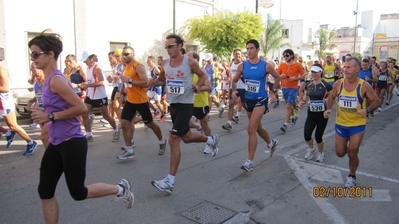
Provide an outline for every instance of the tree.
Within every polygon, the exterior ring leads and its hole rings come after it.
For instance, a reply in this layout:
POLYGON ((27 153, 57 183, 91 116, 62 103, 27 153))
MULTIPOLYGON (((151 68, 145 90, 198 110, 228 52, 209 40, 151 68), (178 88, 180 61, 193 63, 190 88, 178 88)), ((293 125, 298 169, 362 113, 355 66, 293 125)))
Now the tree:
POLYGON ((333 44, 331 43, 334 38, 335 38, 336 34, 336 30, 331 30, 331 31, 324 29, 319 29, 318 31, 319 35, 319 39, 318 42, 316 41, 315 40, 312 44, 313 47, 316 47, 315 53, 317 54, 318 58, 319 59, 324 58, 326 55, 325 51, 328 49, 329 50, 334 50, 332 49, 337 48, 339 47, 335 44, 333 44))
POLYGON ((264 35, 261 40, 261 44, 262 50, 265 56, 267 56, 271 51, 273 52, 273 56, 272 56, 274 59, 274 51, 280 49, 278 48, 290 47, 292 46, 288 43, 282 43, 283 41, 283 37, 282 30, 285 28, 283 24, 278 20, 272 20, 272 18, 269 13, 268 16, 266 28, 264 35))
POLYGON ((212 53, 223 58, 230 57, 234 48, 244 48, 247 41, 251 39, 259 39, 264 29, 260 15, 246 11, 239 13, 235 13, 228 11, 220 11, 213 15, 205 15, 199 18, 194 18, 187 21, 186 26, 189 38, 194 40, 198 40, 203 46, 201 50, 212 53))

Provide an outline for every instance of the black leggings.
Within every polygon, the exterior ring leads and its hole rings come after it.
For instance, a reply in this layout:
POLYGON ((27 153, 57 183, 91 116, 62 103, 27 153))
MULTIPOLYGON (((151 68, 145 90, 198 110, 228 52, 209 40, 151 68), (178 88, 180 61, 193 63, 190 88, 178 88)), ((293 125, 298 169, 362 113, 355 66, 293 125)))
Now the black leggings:
POLYGON ((308 115, 305 123, 304 132, 304 137, 306 141, 308 141, 312 139, 312 133, 316 127, 315 136, 316 143, 320 143, 324 140, 322 138, 326 127, 329 120, 324 118, 323 112, 310 112, 308 109, 308 115))
POLYGON ((67 185, 72 198, 76 200, 83 200, 87 198, 88 191, 84 184, 86 172, 86 161, 88 145, 85 137, 81 137, 79 138, 75 138, 65 141, 58 145, 54 145, 50 143, 44 154, 41 162, 40 175, 40 180, 38 189, 39 195, 41 199, 50 199, 54 197, 55 190, 60 177, 64 172, 67 185))

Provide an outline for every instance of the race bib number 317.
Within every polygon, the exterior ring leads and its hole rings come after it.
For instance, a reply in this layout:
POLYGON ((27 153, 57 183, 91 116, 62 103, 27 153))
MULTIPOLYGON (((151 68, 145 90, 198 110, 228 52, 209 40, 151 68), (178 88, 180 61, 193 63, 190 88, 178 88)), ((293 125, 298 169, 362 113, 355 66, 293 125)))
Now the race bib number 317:
POLYGON ((177 94, 179 95, 184 93, 184 81, 180 80, 167 80, 166 85, 167 85, 167 89, 168 93, 173 94, 177 94))

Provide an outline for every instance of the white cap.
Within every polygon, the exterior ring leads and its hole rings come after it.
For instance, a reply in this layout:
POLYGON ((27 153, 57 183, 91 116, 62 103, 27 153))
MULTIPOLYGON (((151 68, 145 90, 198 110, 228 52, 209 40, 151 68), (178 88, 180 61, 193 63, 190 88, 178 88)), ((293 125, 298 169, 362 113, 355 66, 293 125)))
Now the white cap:
POLYGON ((93 53, 86 50, 83 52, 83 53, 80 61, 85 62, 88 58, 89 56, 93 54, 93 53))
POLYGON ((312 72, 320 72, 324 70, 318 66, 312 66, 311 69, 312 72))
POLYGON ((208 61, 212 59, 213 57, 211 53, 206 53, 204 59, 206 61, 208 61))

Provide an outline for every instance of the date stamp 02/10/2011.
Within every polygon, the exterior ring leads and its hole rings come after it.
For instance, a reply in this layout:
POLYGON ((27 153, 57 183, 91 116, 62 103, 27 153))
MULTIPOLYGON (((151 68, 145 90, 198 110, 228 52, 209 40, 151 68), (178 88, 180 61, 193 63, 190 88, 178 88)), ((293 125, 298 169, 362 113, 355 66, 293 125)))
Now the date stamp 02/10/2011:
POLYGON ((316 198, 327 198, 331 196, 331 197, 338 198, 364 198, 369 197, 370 199, 373 195, 372 194, 372 187, 353 187, 349 188, 341 187, 322 187, 317 186, 313 187, 313 196, 316 198))

